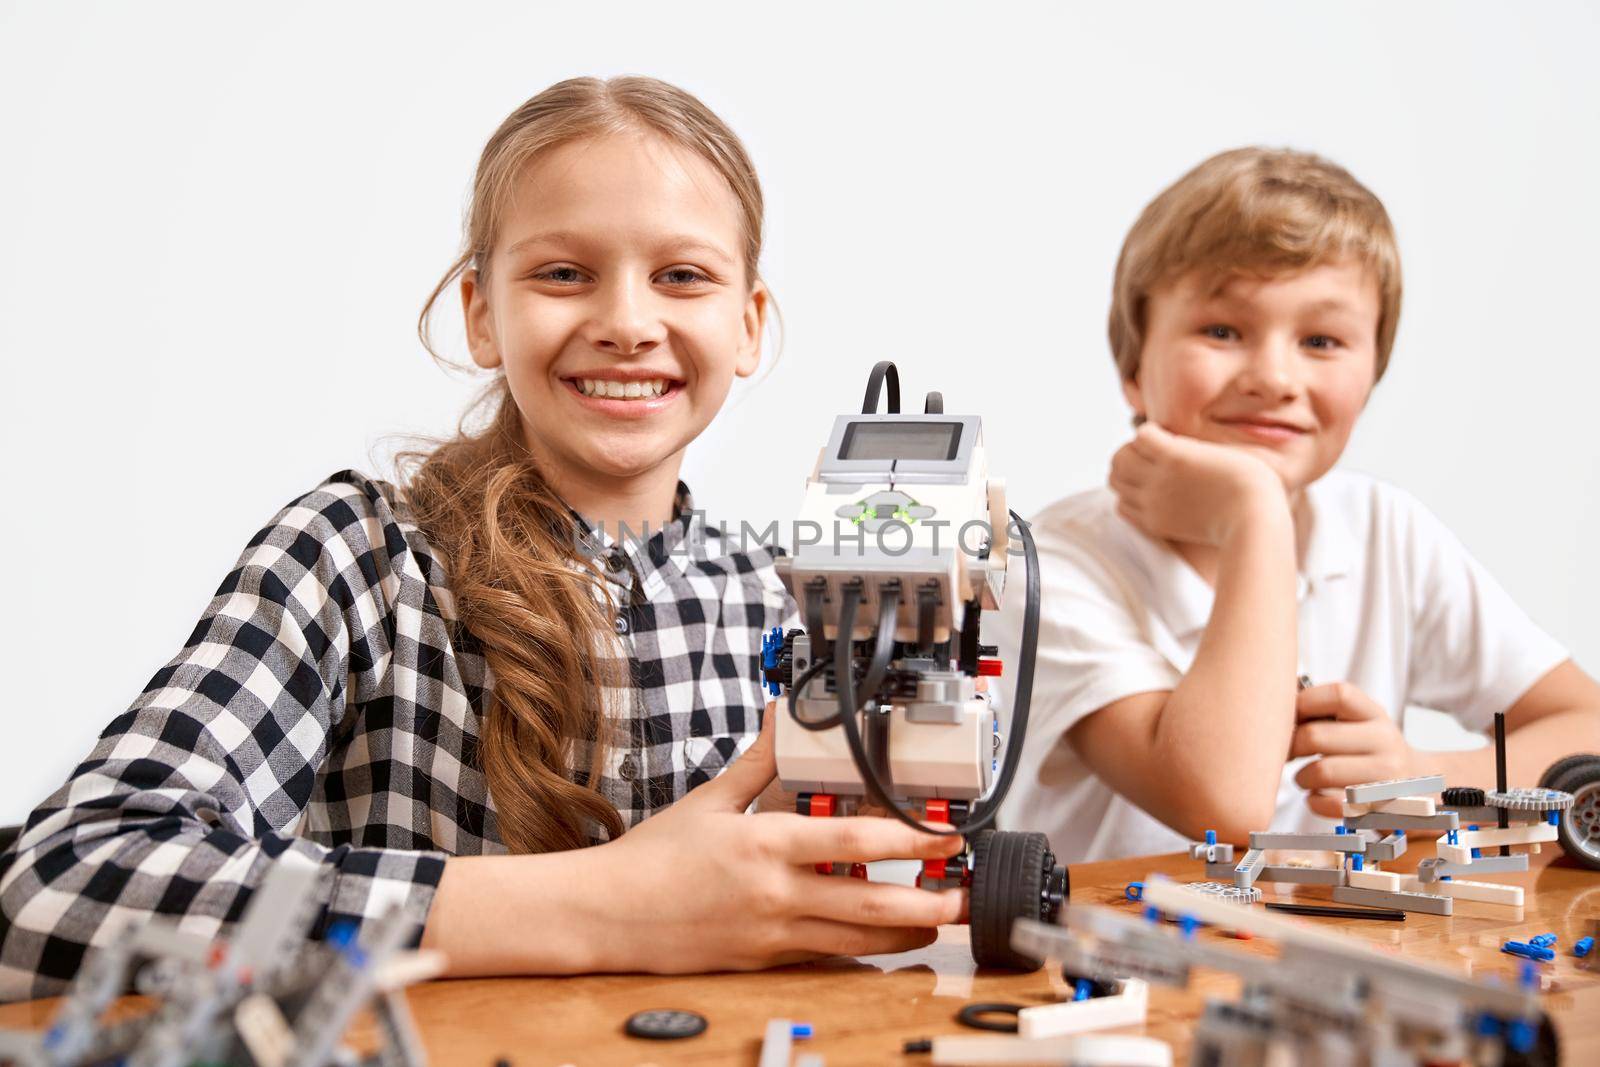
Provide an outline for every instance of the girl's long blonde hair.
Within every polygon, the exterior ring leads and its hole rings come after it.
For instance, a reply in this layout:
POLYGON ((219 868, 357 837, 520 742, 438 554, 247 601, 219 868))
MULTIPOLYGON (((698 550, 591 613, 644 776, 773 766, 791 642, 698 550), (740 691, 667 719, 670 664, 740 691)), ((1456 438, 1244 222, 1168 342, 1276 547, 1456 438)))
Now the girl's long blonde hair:
MULTIPOLYGON (((465 417, 457 435, 430 451, 403 454, 408 499, 420 527, 444 558, 459 623, 478 641, 493 677, 479 747, 480 764, 497 812, 500 837, 511 852, 551 851, 585 846, 598 825, 612 839, 624 832, 620 815, 597 788, 608 751, 602 687, 630 685, 629 663, 616 650, 609 593, 592 564, 576 567, 578 528, 525 448, 521 419, 536 420, 541 412, 520 412, 501 372, 482 398, 491 415, 482 430, 469 431, 465 417), (573 767, 580 741, 588 750, 587 767, 573 767)), ((741 141, 694 95, 653 78, 621 77, 608 80, 578 78, 557 83, 519 106, 491 136, 480 157, 465 225, 464 249, 430 294, 418 319, 419 338, 437 360, 429 324, 437 298, 471 268, 483 287, 516 183, 544 152, 577 139, 632 131, 648 133, 701 156, 727 180, 742 213, 747 284, 756 284, 764 210, 758 178, 741 141)))

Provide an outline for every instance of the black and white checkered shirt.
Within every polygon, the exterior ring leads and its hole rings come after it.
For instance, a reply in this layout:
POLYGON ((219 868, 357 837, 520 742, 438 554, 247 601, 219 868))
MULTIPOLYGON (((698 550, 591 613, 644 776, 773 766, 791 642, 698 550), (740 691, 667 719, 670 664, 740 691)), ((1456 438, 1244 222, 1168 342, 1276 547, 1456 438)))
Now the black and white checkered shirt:
MULTIPOLYGON (((397 901, 424 915, 448 856, 504 853, 476 750, 491 677, 475 642, 457 623, 446 571, 393 486, 343 471, 285 509, 250 542, 178 656, 157 673, 131 708, 108 725, 88 759, 30 817, 14 850, 0 858, 0 1001, 52 994, 74 976, 88 947, 104 943, 128 922, 172 915, 189 931, 215 937, 237 918, 274 856, 296 851, 329 869, 318 934, 334 921, 371 919, 397 901)), ((631 827, 715 775, 754 740, 766 699, 758 679, 761 634, 795 619, 767 548, 728 553, 679 485, 677 520, 648 540, 601 538, 623 651, 631 655, 633 686, 605 694, 617 738, 599 787, 631 827)))

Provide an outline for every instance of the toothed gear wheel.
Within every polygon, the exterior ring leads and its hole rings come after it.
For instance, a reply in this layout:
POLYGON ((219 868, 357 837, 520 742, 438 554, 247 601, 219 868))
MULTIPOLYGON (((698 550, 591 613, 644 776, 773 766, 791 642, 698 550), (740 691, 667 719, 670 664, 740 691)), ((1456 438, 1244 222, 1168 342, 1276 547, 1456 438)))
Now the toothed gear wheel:
POLYGON ((1488 805, 1508 810, 1532 811, 1566 810, 1575 802, 1572 794, 1553 789, 1520 787, 1501 791, 1490 791, 1484 796, 1488 805))
POLYGON ((1213 882, 1197 882, 1186 884, 1185 888, 1202 895, 1240 904, 1253 904, 1259 902, 1263 897, 1260 889, 1253 887, 1240 887, 1231 883, 1213 882))
POLYGON ((1444 790, 1442 794, 1442 805, 1447 808, 1470 807, 1479 807, 1485 805, 1485 790, 1475 787, 1451 787, 1444 790))

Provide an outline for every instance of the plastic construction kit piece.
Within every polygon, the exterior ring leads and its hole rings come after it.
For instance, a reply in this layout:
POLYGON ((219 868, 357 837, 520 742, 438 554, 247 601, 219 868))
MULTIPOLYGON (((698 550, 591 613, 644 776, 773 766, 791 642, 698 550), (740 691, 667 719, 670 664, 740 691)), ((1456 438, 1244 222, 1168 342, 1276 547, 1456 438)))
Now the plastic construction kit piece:
MULTIPOLYGON (((1172 1046, 1156 1038, 1113 1035, 1075 1035, 1026 1041, 1014 1037, 958 1034, 935 1037, 925 1043, 932 1067, 989 1067, 993 1065, 1043 1065, 1047 1067, 1173 1067, 1172 1046)), ((922 1042, 915 1048, 906 1051, 922 1051, 922 1042)))
POLYGON ((707 1021, 704 1016, 690 1011, 663 1009, 656 1009, 638 1012, 629 1017, 624 1026, 624 1032, 629 1036, 651 1040, 679 1040, 697 1036, 707 1030, 707 1021))
POLYGON ((1563 811, 1571 807, 1575 801, 1573 795, 1562 791, 1540 788, 1513 788, 1488 792, 1485 798, 1487 806, 1518 811, 1563 811))
POLYGON ((1364 803, 1344 802, 1342 813, 1345 818, 1377 813, 1416 816, 1434 816, 1437 812, 1438 802, 1431 796, 1412 796, 1395 798, 1390 800, 1364 803))
POLYGON ((1345 833, 1303 833, 1251 832, 1250 837, 1251 849, 1272 849, 1317 851, 1364 852, 1368 842, 1360 835, 1345 833))
POLYGON ((1348 817, 1343 821, 1346 827, 1353 830, 1367 829, 1382 830, 1402 829, 1407 830, 1453 830, 1459 827, 1459 817, 1455 811, 1445 810, 1429 816, 1377 813, 1348 817))
POLYGON ((1520 907, 1524 902, 1524 889, 1519 886, 1446 878, 1427 884, 1426 892, 1449 896, 1455 899, 1520 907))
POLYGON ((1554 959, 1555 953, 1551 949, 1523 942, 1508 940, 1501 947, 1502 952, 1541 962, 1547 962, 1554 959))
POLYGON ((770 1019, 766 1026, 758 1063, 759 1067, 790 1067, 793 1041, 811 1037, 810 1024, 793 1022, 787 1019, 770 1019))
POLYGON ((1348 872, 1343 868, 1332 868, 1284 865, 1269 865, 1262 868, 1259 877, 1259 881, 1271 883, 1281 883, 1338 886, 1347 884, 1348 872))
POLYGON ((1213 940, 1188 940, 1110 908, 1076 905, 1062 912, 1063 928, 1020 919, 1012 932, 1017 948, 1061 963, 1069 973, 1095 976, 1129 974, 1176 987, 1188 986, 1194 968, 1218 969, 1238 976, 1236 1000, 1210 1000, 1193 1033, 1193 1063, 1227 1065, 1274 1063, 1383 1064, 1387 1067, 1418 1067, 1438 1063, 1506 1064, 1536 1048, 1547 1057, 1525 1062, 1556 1063, 1556 1034, 1539 1007, 1538 982, 1511 987, 1377 950, 1344 933, 1319 929, 1307 923, 1195 896, 1187 889, 1161 877, 1145 880, 1144 903, 1164 911, 1183 911, 1204 922, 1238 929, 1279 942, 1277 955, 1266 955, 1213 940))
POLYGON ((1232 874, 1232 879, 1235 885, 1241 888, 1250 888, 1260 873, 1265 864, 1265 856, 1261 849, 1252 847, 1234 868, 1232 874))
POLYGON ((1551 948, 1559 941, 1557 935, 1552 932, 1536 935, 1528 939, 1528 943, 1534 945, 1544 948, 1551 948))
POLYGON ((1351 803, 1368 803, 1418 795, 1440 794, 1446 787, 1444 778, 1441 774, 1368 783, 1346 787, 1345 800, 1351 803))
POLYGON ((1131 978, 1121 981, 1112 995, 1025 1008, 1017 1014, 1018 1035, 1025 1040, 1053 1037, 1099 1029, 1143 1023, 1146 1017, 1148 1001, 1148 984, 1142 980, 1131 978))
POLYGON ((1586 936, 1577 940, 1573 946, 1573 954, 1575 957, 1582 958, 1588 957, 1592 951, 1595 943, 1595 938, 1592 936, 1586 936))
POLYGON ((1362 889, 1349 886, 1332 889, 1332 899, 1337 902, 1364 906, 1387 907, 1407 911, 1438 915, 1449 915, 1453 913, 1452 900, 1448 897, 1415 892, 1362 889))
POLYGON ((1265 906, 1268 910, 1282 911, 1286 913, 1316 917, 1364 919, 1391 921, 1406 921, 1406 912, 1396 909, 1388 909, 1353 907, 1343 907, 1282 902, 1268 902, 1265 906))
POLYGON ((1230 863, 1234 857, 1234 846, 1230 843, 1218 843, 1215 830, 1207 830, 1204 841, 1191 844, 1189 850, 1191 858, 1204 860, 1209 863, 1230 863))
POLYGON ((1529 845, 1557 839, 1557 827, 1546 822, 1514 827, 1458 831, 1456 842, 1440 843, 1437 847, 1438 857, 1447 862, 1465 866, 1474 863, 1472 849, 1497 845, 1529 845))
POLYGON ((1373 870, 1351 870, 1346 873, 1346 884, 1355 888, 1380 890, 1393 892, 1402 890, 1403 877, 1397 873, 1373 870))
POLYGON ((1528 856, 1520 854, 1506 856, 1487 856, 1476 858, 1465 864, 1453 863, 1436 857, 1422 860, 1418 865, 1417 876, 1421 882, 1430 883, 1442 877, 1452 878, 1467 875, 1475 875, 1524 872, 1528 870, 1528 856))

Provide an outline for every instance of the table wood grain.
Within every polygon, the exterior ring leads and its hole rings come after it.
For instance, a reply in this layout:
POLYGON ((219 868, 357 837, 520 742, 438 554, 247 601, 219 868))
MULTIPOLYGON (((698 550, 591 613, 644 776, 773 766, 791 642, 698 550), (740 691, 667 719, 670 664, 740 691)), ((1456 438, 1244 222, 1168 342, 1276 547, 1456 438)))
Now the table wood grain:
MULTIPOLYGON (((974 973, 966 927, 948 927, 934 944, 917 952, 859 959, 840 959, 755 973, 672 977, 629 975, 432 981, 412 988, 408 997, 432 1064, 438 1067, 490 1067, 502 1057, 516 1067, 699 1064, 756 1065, 766 1021, 782 1017, 811 1023, 816 1035, 796 1048, 820 1054, 829 1066, 927 1063, 927 1057, 901 1053, 906 1039, 965 1032, 953 1019, 958 1009, 974 999, 1047 1004, 1066 988, 1060 978, 1042 971, 1029 974, 974 973), (704 1035, 683 1041, 653 1042, 624 1036, 623 1022, 636 1011, 665 1008, 695 1010, 710 1021, 704 1035)), ((1406 922, 1304 919, 1420 961, 1429 961, 1478 977, 1493 975, 1515 983, 1522 961, 1499 952, 1501 942, 1549 931, 1559 936, 1556 961, 1542 965, 1544 1006, 1558 1026, 1565 1064, 1600 1064, 1600 973, 1579 968, 1570 947, 1600 916, 1600 873, 1579 867, 1548 847, 1525 874, 1492 879, 1525 886, 1528 900, 1522 909, 1456 901, 1450 918, 1411 914, 1406 922)), ((1153 985, 1146 1024, 1107 1032, 1151 1035, 1172 1043, 1178 1064, 1185 1063, 1193 1024, 1208 996, 1233 996, 1238 983, 1221 972, 1198 971, 1187 990, 1153 985)), ((1122 897, 1125 884, 1158 872, 1180 880, 1203 880, 1203 864, 1174 854, 1073 866, 1071 901, 1134 910, 1122 897)), ((0 1006, 0 1026, 45 1027, 56 1006, 52 1000, 0 1006)), ((1308 886, 1263 886, 1267 899, 1328 901, 1328 889, 1308 886)), ((1237 942, 1211 929, 1197 936, 1225 941, 1243 951, 1274 954, 1270 941, 1237 942)), ((1385 869, 1405 869, 1434 852, 1430 844, 1415 840, 1407 857, 1385 869)), ((123 1015, 141 1010, 140 999, 129 997, 115 1007, 123 1015)))

